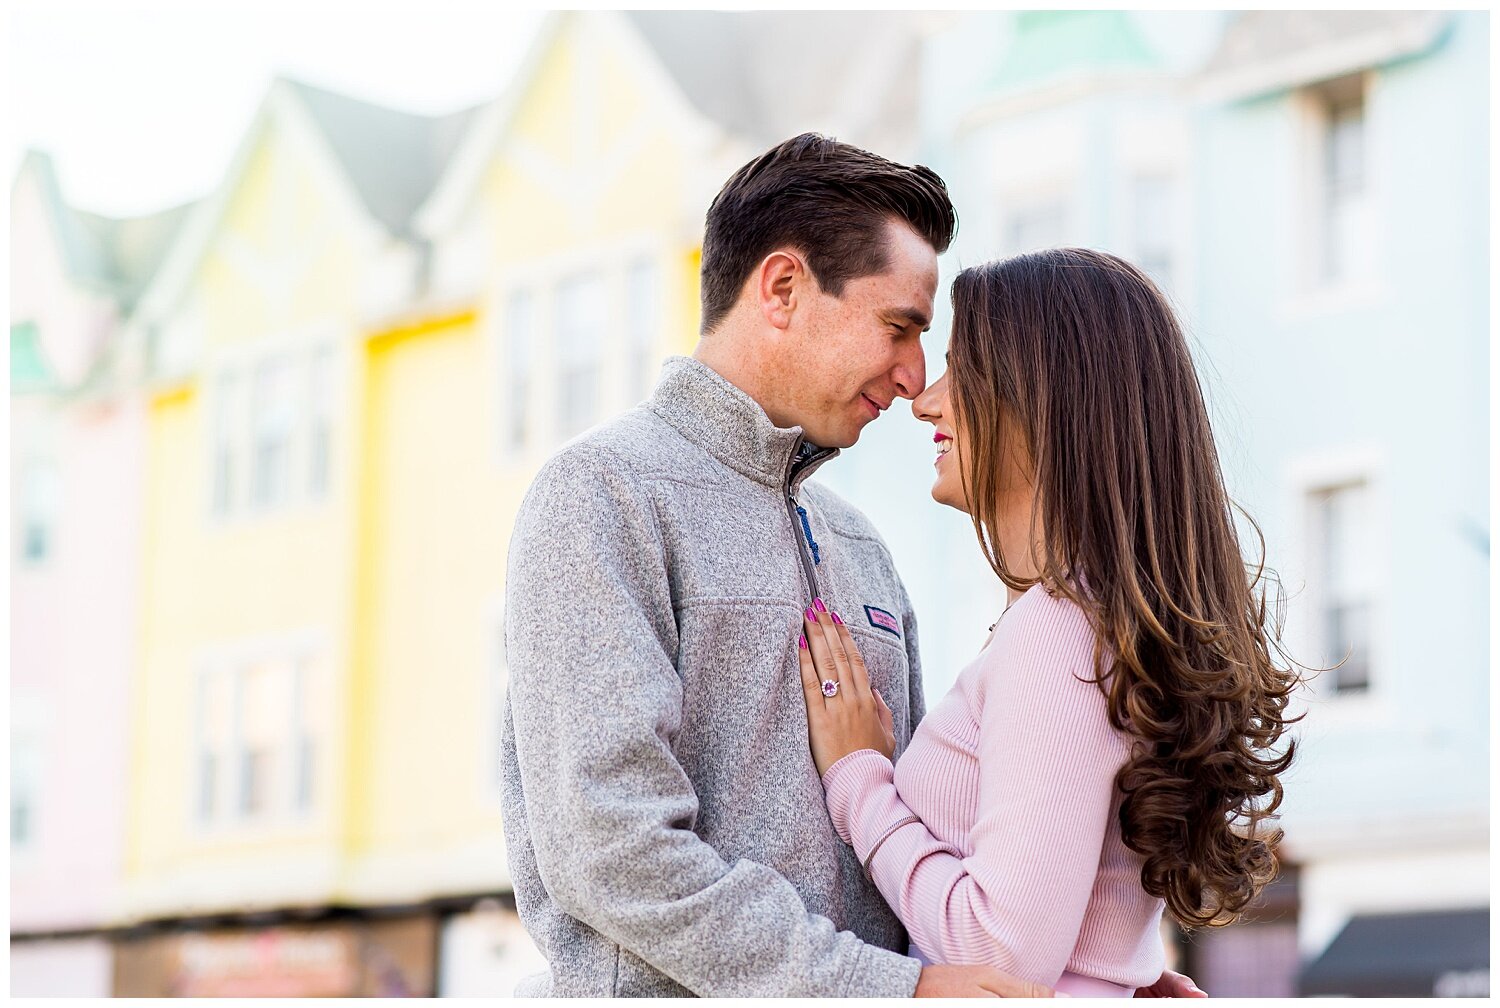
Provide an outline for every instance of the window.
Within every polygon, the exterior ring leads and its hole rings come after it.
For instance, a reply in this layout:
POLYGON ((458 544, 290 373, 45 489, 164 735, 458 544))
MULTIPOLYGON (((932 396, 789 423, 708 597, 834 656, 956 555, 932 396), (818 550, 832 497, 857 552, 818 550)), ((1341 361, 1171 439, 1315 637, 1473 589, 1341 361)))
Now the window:
POLYGON ((591 426, 598 414, 601 389, 601 353, 606 322, 605 288, 598 274, 586 273, 567 279, 558 286, 556 318, 559 363, 558 422, 562 438, 570 437, 591 426))
POLYGON ((296 663, 291 693, 292 711, 291 727, 292 733, 293 788, 292 806, 300 812, 311 810, 314 795, 315 739, 314 710, 311 703, 311 690, 313 671, 310 659, 304 657, 296 663))
POLYGON ((1061 201, 1037 202, 1029 205, 1022 197, 1020 208, 1009 215, 1006 228, 1005 246, 1015 253, 1059 246, 1065 244, 1066 220, 1066 209, 1061 201))
POLYGON ((653 386, 659 360, 655 349, 660 327, 660 288, 658 272, 653 261, 644 258, 633 261, 626 273, 627 377, 627 400, 632 401, 649 394, 653 386))
POLYGON ((524 449, 528 435, 527 410, 527 397, 530 380, 531 347, 535 337, 534 297, 530 291, 516 291, 511 294, 506 304, 504 315, 504 341, 505 353, 501 384, 502 442, 510 453, 517 454, 524 449))
POLYGON ((1354 75, 1320 85, 1308 92, 1316 113, 1317 133, 1315 164, 1319 231, 1317 238, 1318 258, 1315 276, 1325 285, 1358 278, 1368 271, 1371 244, 1364 75, 1354 75))
POLYGON ((1135 176, 1132 183, 1133 230, 1132 242, 1135 264, 1163 285, 1170 284, 1173 261, 1173 235, 1175 227, 1175 218, 1172 180, 1168 175, 1157 173, 1146 173, 1135 176))
POLYGON ((198 685, 193 810, 198 822, 254 821, 312 810, 315 802, 316 763, 321 726, 316 690, 318 663, 313 655, 300 651, 218 666, 200 673, 198 685))
POLYGON ((290 488, 291 443, 294 429, 292 375, 288 360, 282 358, 273 358, 260 362, 255 373, 253 407, 253 460, 252 499, 257 506, 268 507, 284 501, 290 488))
POLYGON ((1370 495, 1367 483, 1359 482, 1312 491, 1309 502, 1312 551, 1310 570, 1316 614, 1315 629, 1321 667, 1339 666, 1324 674, 1334 693, 1344 694, 1368 691, 1370 683, 1373 577, 1370 562, 1374 549, 1370 516, 1370 495))
POLYGON ((333 420, 333 353, 331 347, 321 346, 314 351, 309 362, 308 385, 308 493, 315 497, 324 495, 328 489, 333 420))
POLYGON ((289 736, 288 719, 292 712, 287 696, 290 687, 288 666, 283 662, 263 661, 242 670, 239 681, 240 701, 238 708, 239 767, 238 810, 242 817, 252 818, 262 815, 271 807, 274 778, 285 756, 284 741, 289 736))
POLYGON ((222 786, 221 780, 227 761, 226 757, 232 746, 232 722, 231 699, 226 675, 216 670, 204 670, 199 673, 197 705, 197 727, 198 751, 196 763, 195 812, 200 822, 210 822, 220 813, 221 803, 219 797, 222 786))
POLYGON ((13 736, 11 754, 11 845, 13 850, 24 850, 34 845, 36 833, 36 806, 39 790, 38 748, 34 739, 28 736, 13 736))
POLYGON ((259 510, 300 499, 312 500, 326 496, 332 476, 332 458, 338 386, 336 347, 326 342, 294 354, 282 352, 221 371, 213 382, 209 461, 211 513, 223 518, 248 505, 259 510))
POLYGON ((21 477, 21 555, 26 562, 35 563, 45 560, 55 549, 55 527, 60 504, 60 481, 55 463, 46 459, 33 459, 25 464, 21 477))
POLYGON ((239 421, 243 414, 240 391, 241 383, 238 375, 226 372, 220 375, 214 386, 212 470, 212 509, 215 514, 223 515, 232 511, 236 490, 236 447, 239 436, 239 421))

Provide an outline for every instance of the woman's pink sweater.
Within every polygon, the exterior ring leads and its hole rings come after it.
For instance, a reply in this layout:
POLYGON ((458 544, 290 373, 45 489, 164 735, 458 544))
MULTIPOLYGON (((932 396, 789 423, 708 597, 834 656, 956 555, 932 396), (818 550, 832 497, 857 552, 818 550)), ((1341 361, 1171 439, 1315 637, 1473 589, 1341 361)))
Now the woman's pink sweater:
POLYGON ((823 775, 829 811, 839 833, 864 861, 879 842, 869 869, 879 889, 903 922, 920 957, 934 963, 984 964, 1054 987, 1065 972, 1135 988, 1153 984, 1163 972, 1164 954, 1159 928, 1164 903, 1144 893, 1140 880, 1142 859, 1121 842, 1115 776, 1129 755, 1130 739, 1109 724, 1105 696, 1092 680, 1095 635, 1078 605, 1034 586, 1011 606, 979 656, 962 671, 954 687, 921 723, 897 767, 869 748, 844 756, 823 775), (889 830, 913 814, 921 821, 889 830))

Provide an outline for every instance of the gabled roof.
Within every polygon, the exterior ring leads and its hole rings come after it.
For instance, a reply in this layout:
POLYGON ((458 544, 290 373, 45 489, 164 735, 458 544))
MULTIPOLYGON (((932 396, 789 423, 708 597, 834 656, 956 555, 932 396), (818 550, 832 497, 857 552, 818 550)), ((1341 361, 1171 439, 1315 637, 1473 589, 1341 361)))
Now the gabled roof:
POLYGON ((1227 26, 1218 47, 1201 72, 1199 87, 1205 97, 1236 100, 1317 82, 1419 54, 1436 45, 1452 17, 1446 11, 1260 10, 1239 13, 1227 26))
POLYGON ((436 235, 457 218, 501 144, 542 60, 566 27, 585 17, 623 26, 632 37, 623 41, 650 59, 681 98, 682 107, 728 139, 759 149, 803 132, 817 131, 877 147, 883 155, 908 158, 917 144, 915 76, 924 25, 933 15, 923 12, 869 12, 857 14, 818 12, 613 11, 553 12, 544 20, 509 88, 475 116, 472 132, 416 217, 419 230, 436 235))
POLYGON ((891 100, 915 85, 911 77, 924 14, 911 12, 683 11, 627 11, 624 15, 695 108, 727 131, 759 145, 768 145, 810 129, 879 117, 906 103, 891 100), (876 73, 865 72, 873 60, 882 64, 876 73))
POLYGON ((34 172, 70 279, 81 286, 112 296, 127 314, 176 235, 192 203, 141 216, 126 218, 109 217, 74 208, 64 200, 51 156, 42 151, 27 151, 20 173, 34 172))
POLYGON ((350 182, 373 217, 397 237, 407 237, 412 214, 430 192, 457 143, 472 120, 477 107, 435 117, 402 112, 369 103, 299 81, 280 78, 302 103, 329 144, 350 182))
POLYGON ((281 75, 273 80, 219 185, 189 216, 180 236, 137 303, 154 315, 170 310, 190 281, 191 274, 209 246, 252 155, 271 122, 285 119, 298 125, 292 134, 308 138, 347 186, 350 206, 366 214, 377 229, 405 242, 415 239, 411 224, 414 211, 426 199, 459 140, 472 123, 476 107, 441 116, 425 116, 389 109, 281 75))
POLYGON ((162 260, 193 204, 189 203, 141 217, 116 219, 82 211, 75 211, 75 216, 80 226, 93 235, 102 251, 104 266, 113 280, 122 308, 127 314, 162 260))

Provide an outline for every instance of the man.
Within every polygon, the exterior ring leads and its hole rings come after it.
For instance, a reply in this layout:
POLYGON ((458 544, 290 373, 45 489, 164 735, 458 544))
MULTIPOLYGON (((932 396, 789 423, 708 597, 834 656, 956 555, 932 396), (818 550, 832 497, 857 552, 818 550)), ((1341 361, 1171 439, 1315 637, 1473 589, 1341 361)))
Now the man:
POLYGON ((1050 996, 1050 990, 982 967, 929 966, 907 957, 904 930, 830 823, 808 745, 796 640, 808 600, 848 613, 874 682, 892 710, 900 753, 924 711, 914 614, 885 544, 860 512, 808 478, 898 398, 911 399, 926 386, 920 336, 931 320, 939 254, 949 246, 957 222, 943 182, 929 169, 907 167, 810 133, 777 145, 729 179, 707 213, 702 269, 703 335, 693 357, 670 358, 651 400, 566 444, 541 470, 522 504, 510 544, 505 641, 510 675, 503 739, 504 817, 518 911, 551 966, 516 992, 530 995, 1050 996))

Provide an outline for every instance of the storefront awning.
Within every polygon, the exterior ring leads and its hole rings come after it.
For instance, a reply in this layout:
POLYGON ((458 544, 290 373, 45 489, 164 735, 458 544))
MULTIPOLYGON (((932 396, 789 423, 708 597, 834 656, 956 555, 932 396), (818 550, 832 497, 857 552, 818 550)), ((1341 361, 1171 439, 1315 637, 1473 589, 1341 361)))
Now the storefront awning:
POLYGON ((1391 996, 1476 996, 1488 994, 1489 946, 1489 910, 1485 909, 1354 916, 1319 957, 1302 970, 1298 987, 1302 995, 1391 996))

